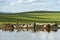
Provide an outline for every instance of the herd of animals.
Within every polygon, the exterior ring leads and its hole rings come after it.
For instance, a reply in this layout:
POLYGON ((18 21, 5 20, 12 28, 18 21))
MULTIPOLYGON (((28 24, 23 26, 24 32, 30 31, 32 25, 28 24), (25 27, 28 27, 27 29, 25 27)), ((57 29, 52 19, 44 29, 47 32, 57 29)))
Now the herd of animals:
POLYGON ((59 26, 60 28, 60 25, 56 24, 58 23, 38 23, 26 24, 22 24, 18 23, 14 24, 6 23, 8 24, 2 24, 2 29, 6 30, 7 29, 11 30, 16 29, 22 29, 20 30, 25 29, 27 29, 27 32, 30 28, 31 29, 35 31, 42 30, 42 31, 46 30, 46 31, 50 32, 50 30, 58 31, 57 30, 59 26))

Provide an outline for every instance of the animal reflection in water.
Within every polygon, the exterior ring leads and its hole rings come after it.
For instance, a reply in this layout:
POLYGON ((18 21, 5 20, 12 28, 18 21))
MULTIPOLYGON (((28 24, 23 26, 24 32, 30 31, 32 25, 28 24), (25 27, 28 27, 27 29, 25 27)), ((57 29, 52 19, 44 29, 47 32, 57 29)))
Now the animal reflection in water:
POLYGON ((21 27, 21 25, 18 27, 17 28, 14 28, 14 25, 13 24, 3 24, 2 31, 11 31, 11 32, 14 31, 14 29, 16 29, 17 32, 21 31, 22 30, 22 31, 29 31, 29 30, 32 30, 33 32, 37 32, 37 31, 47 31, 47 32, 54 31, 56 32, 59 29, 57 28, 57 24, 51 25, 50 24, 45 24, 45 25, 36 25, 36 23, 35 23, 31 26, 31 24, 30 25, 31 27, 29 27, 29 25, 25 25, 25 26, 23 25, 22 26, 24 26, 24 27, 21 27), (53 28, 52 26, 54 26, 53 28), (26 27, 25 26, 26 26, 26 27), (54 28, 55 27, 55 28, 54 28))
POLYGON ((14 31, 14 26, 13 25, 8 23, 9 24, 3 24, 2 31, 14 31))
POLYGON ((47 30, 45 31, 50 32, 51 28, 50 24, 48 24, 44 26, 43 29, 43 30, 47 30))

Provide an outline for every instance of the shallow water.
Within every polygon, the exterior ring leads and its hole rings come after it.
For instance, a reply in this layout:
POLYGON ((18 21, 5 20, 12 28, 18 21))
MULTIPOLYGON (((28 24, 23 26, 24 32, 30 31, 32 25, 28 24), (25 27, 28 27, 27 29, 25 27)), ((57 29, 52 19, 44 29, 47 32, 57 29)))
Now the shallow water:
POLYGON ((52 31, 49 33, 45 31, 43 31, 35 32, 35 33, 31 31, 22 31, 18 32, 14 31, 13 32, 5 31, 0 30, 0 40, 60 40, 60 29, 56 32, 52 31))

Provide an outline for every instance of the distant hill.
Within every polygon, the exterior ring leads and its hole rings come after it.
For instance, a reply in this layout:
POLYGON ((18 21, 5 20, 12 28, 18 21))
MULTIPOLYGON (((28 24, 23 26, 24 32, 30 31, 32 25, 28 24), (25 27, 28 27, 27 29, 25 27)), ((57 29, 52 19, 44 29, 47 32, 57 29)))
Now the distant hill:
POLYGON ((56 13, 54 12, 59 13, 60 13, 60 11, 29 11, 31 12, 27 11, 29 12, 22 12, 25 13, 56 13))
MULTIPOLYGON (((19 13, 60 13, 60 11, 29 11, 27 12, 16 12, 19 13)), ((4 12, 0 11, 0 13, 6 13, 10 14, 12 12, 4 12)))
POLYGON ((6 13, 10 13, 11 12, 6 12, 0 11, 0 13, 4 13, 2 14, 6 13))
POLYGON ((1 10, 0 13, 3 13, 1 10))

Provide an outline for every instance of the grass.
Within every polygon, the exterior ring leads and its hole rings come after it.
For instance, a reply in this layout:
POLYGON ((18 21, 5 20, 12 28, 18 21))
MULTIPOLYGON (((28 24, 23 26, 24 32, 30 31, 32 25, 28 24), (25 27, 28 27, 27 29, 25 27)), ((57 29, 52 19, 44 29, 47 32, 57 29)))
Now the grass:
POLYGON ((60 13, 17 13, 13 14, 0 14, 0 25, 3 23, 18 23, 16 22, 23 23, 28 23, 39 22, 43 23, 46 22, 51 22, 60 23, 60 13))

